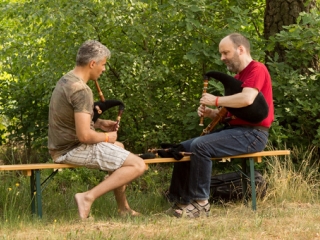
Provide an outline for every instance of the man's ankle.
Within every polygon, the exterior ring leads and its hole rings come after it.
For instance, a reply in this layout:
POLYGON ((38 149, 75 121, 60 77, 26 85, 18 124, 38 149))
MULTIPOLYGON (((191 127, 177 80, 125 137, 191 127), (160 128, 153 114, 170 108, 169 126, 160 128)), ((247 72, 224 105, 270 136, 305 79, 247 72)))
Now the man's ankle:
POLYGON ((203 206, 207 204, 208 202, 208 200, 196 200, 197 203, 201 206, 203 206))

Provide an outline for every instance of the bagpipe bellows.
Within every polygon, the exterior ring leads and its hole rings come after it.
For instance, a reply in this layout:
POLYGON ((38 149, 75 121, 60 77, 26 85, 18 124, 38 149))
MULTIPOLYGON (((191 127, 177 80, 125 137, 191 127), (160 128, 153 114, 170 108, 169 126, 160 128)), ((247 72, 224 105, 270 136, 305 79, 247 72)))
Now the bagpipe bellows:
POLYGON ((94 113, 93 120, 94 122, 99 118, 101 114, 108 109, 113 107, 115 106, 119 106, 119 110, 124 110, 125 106, 123 102, 119 100, 111 99, 110 100, 100 101, 94 102, 94 113), (97 105, 102 112, 102 113, 99 113, 96 108, 97 105))
MULTIPOLYGON (((238 118, 251 123, 255 124, 259 123, 268 116, 269 108, 264 96, 260 91, 252 104, 248 106, 240 108, 236 108, 226 107, 229 112, 238 118)), ((241 81, 236 79, 233 77, 223 73, 214 71, 209 71, 204 75, 209 78, 213 78, 221 82, 224 86, 225 92, 225 96, 236 94, 241 92, 243 88, 241 87, 242 83, 241 81)))

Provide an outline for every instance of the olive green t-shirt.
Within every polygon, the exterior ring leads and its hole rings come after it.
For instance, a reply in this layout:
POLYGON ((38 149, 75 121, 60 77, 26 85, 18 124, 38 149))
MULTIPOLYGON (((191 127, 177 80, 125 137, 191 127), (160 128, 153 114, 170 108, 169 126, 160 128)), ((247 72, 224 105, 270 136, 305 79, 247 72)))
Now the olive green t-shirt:
MULTIPOLYGON (((76 131, 74 113, 78 112, 82 112, 90 114, 92 119, 93 113, 93 95, 91 90, 85 82, 70 71, 66 74, 58 81, 52 94, 49 106, 49 119, 48 142, 48 148, 53 159, 55 159, 80 145, 80 143, 76 135, 76 131)), ((94 129, 93 125, 93 121, 91 121, 90 129, 94 129)))

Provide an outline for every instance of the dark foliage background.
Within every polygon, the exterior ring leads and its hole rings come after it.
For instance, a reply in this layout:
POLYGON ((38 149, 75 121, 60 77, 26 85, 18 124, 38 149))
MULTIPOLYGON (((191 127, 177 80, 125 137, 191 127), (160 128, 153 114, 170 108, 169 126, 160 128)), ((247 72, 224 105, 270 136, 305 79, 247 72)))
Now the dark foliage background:
MULTIPOLYGON (((202 76, 206 71, 213 70, 227 72, 220 59, 218 44, 221 38, 232 32, 241 32, 251 40, 253 58, 266 63, 271 72, 273 83, 276 117, 270 133, 270 144, 274 147, 290 147, 298 145, 306 149, 311 145, 318 148, 320 139, 319 100, 319 67, 318 62, 320 46, 319 34, 320 24, 319 12, 316 7, 309 13, 301 12, 296 24, 284 26, 282 31, 266 40, 263 36, 265 2, 261 0, 255 1, 203 1, 193 0, 175 1, 171 0, 157 1, 121 1, 63 0, 57 1, 40 0, 36 1, 1 1, 0 6, 1 13, 0 26, 0 119, 1 143, 11 149, 23 147, 27 162, 48 161, 46 146, 47 142, 48 106, 52 90, 60 77, 74 67, 76 52, 81 43, 88 39, 97 39, 108 47, 113 53, 106 72, 99 80, 105 99, 119 99, 125 103, 126 109, 122 117, 118 140, 123 142, 128 149, 136 153, 141 153, 152 147, 159 147, 161 142, 177 142, 199 135, 202 130, 198 125, 199 121, 196 111, 202 91, 202 76), (286 59, 280 61, 276 53, 273 57, 266 57, 265 51, 271 52, 280 45, 286 49, 286 59)), ((223 87, 217 82, 211 81, 209 91, 216 94, 223 94, 223 87)), ((104 114, 104 118, 115 119, 118 111, 115 107, 104 114)), ((96 92, 94 84, 90 83, 91 88, 96 92)))

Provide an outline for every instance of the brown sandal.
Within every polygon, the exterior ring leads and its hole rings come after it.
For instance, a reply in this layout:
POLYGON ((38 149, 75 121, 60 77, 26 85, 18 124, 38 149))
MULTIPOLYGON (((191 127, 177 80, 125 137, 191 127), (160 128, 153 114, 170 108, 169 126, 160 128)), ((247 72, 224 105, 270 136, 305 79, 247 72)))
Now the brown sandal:
POLYGON ((193 218, 197 218, 203 216, 204 216, 208 217, 210 212, 210 204, 209 202, 206 204, 202 206, 195 201, 190 204, 194 207, 191 211, 187 208, 189 205, 183 208, 177 209, 174 211, 173 215, 179 218, 184 217, 193 218), (178 209, 179 211, 180 209, 181 213, 177 212, 178 209))
POLYGON ((167 211, 166 209, 165 214, 170 215, 168 216, 173 216, 175 214, 176 210, 184 211, 182 210, 186 207, 179 206, 179 205, 178 203, 174 203, 172 207, 170 207, 167 211))

